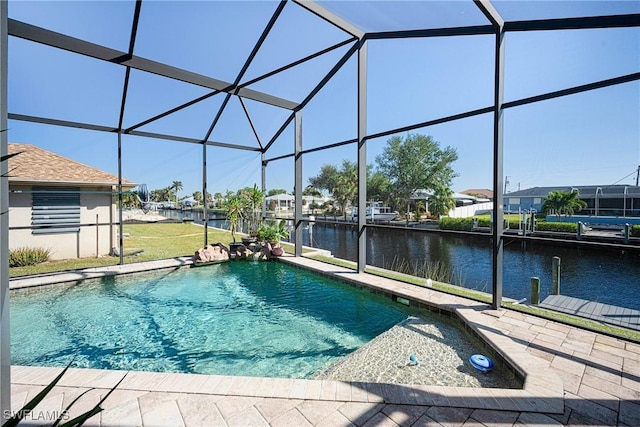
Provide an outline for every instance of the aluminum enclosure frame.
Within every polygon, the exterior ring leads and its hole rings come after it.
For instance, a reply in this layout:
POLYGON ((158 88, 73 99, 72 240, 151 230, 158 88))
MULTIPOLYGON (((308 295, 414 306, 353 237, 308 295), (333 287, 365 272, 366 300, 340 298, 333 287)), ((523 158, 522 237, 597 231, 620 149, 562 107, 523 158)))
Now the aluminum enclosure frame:
MULTIPOLYGON (((492 263, 493 307, 499 309, 502 303, 503 211, 503 114, 505 109, 602 88, 640 80, 639 72, 504 103, 504 38, 510 32, 640 27, 640 14, 634 14, 505 22, 489 0, 472 0, 490 24, 461 27, 409 30, 369 33, 312 0, 281 0, 234 82, 229 82, 133 55, 143 0, 136 0, 128 51, 123 52, 9 18, 6 0, 0 3, 0 127, 6 130, 8 119, 50 125, 113 133, 117 135, 119 188, 118 197, 122 198, 121 143, 122 135, 128 135, 202 145, 202 180, 203 194, 207 194, 206 160, 208 147, 220 147, 261 152, 262 190, 266 188, 266 167, 270 161, 295 157, 294 180, 296 188, 295 256, 302 256, 301 223, 301 198, 303 159, 306 154, 355 143, 358 162, 358 204, 363 207, 366 200, 366 148, 368 140, 484 114, 493 114, 493 156, 494 226, 492 230, 492 263), (367 47, 370 40, 465 36, 470 35, 495 35, 494 104, 485 107, 369 135, 366 131, 367 47), (7 37, 16 37, 122 66, 126 68, 118 125, 86 123, 12 113, 7 111, 7 37), (283 9, 291 4, 304 9, 344 32, 345 40, 242 84, 242 78, 283 9), (301 123, 303 109, 357 51, 358 62, 358 138, 333 143, 320 147, 304 149, 301 123), (131 69, 153 74, 206 88, 209 93, 126 128, 123 123, 131 69), (256 136, 256 146, 252 147, 225 141, 208 140, 231 96, 239 99, 255 133, 251 119, 244 105, 243 98, 285 109, 290 113, 270 141, 262 141, 256 136), (251 89, 247 86, 350 44, 348 50, 301 103, 251 89), (141 131, 136 129, 212 97, 222 95, 226 98, 206 133, 201 139, 141 131), (270 158, 266 157, 269 150, 293 121, 295 130, 292 153, 270 158)), ((10 410, 10 346, 9 323, 8 220, 5 214, 0 219, 0 316, 0 371, 2 375, 0 386, 0 411, 10 410)), ((358 209, 358 271, 364 271, 366 263, 366 209, 358 209)), ((0 212, 8 210, 8 181, 6 177, 6 162, 2 162, 2 178, 0 188, 0 212)), ((7 154, 7 135, 3 131, 0 135, 0 153, 7 154)))

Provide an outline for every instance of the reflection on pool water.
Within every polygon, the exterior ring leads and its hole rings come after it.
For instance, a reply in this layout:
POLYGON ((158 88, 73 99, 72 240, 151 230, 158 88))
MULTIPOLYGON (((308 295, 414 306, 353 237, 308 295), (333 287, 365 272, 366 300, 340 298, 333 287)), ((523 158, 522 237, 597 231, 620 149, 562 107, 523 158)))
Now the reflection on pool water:
MULTIPOLYGON (((76 355, 74 366, 90 368, 298 378, 311 378, 414 313, 434 325, 443 320, 440 316, 395 303, 387 298, 308 272, 277 263, 232 262, 199 268, 187 268, 142 275, 111 277, 95 282, 13 293, 11 299, 12 363, 17 365, 64 366, 76 355)), ((477 343, 470 339, 467 352, 482 351, 477 343)), ((460 354, 460 361, 466 361, 471 354, 460 354)))

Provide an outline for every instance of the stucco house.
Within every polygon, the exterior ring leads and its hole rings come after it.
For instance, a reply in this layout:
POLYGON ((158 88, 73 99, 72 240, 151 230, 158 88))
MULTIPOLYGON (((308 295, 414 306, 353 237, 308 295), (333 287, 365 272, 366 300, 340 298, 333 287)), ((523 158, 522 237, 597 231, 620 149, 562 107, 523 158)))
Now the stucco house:
POLYGON ((504 194, 504 207, 505 211, 517 212, 519 209, 523 210, 534 209, 540 213, 545 199, 551 191, 558 191, 567 192, 578 191, 580 199, 586 202, 587 207, 579 212, 581 214, 597 216, 618 216, 622 217, 635 216, 640 216, 640 187, 628 185, 605 185, 593 186, 564 186, 534 187, 510 193, 504 194))
MULTIPOLYGON (((278 211, 288 211, 293 212, 295 209, 295 197, 292 195, 283 193, 265 197, 266 208, 269 210, 278 211)), ((332 200, 327 197, 321 197, 302 195, 302 209, 303 213, 310 213, 314 211, 313 206, 320 206, 332 200)))
MULTIPOLYGON (((108 255, 113 247, 117 247, 118 218, 116 210, 116 196, 118 177, 30 144, 8 143, 8 154, 19 153, 9 159, 9 250, 24 247, 34 247, 50 249, 52 259, 65 259, 108 255)), ((136 185, 123 179, 123 192, 132 188, 136 185)))

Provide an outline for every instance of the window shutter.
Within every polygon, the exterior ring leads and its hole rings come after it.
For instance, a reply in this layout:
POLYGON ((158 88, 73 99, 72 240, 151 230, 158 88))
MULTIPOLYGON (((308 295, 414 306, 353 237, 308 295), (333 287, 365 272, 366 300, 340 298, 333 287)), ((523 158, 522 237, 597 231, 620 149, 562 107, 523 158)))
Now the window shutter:
POLYGON ((80 193, 79 188, 35 187, 32 196, 32 234, 44 234, 78 232, 80 229, 80 193))

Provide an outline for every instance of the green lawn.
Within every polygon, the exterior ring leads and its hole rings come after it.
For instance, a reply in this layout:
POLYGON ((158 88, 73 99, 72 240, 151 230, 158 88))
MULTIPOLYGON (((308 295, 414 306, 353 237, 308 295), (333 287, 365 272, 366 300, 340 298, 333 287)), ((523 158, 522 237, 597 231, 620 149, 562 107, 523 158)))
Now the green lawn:
MULTIPOLYGON (((132 224, 125 224, 123 228, 124 238, 124 263, 130 263, 193 255, 196 250, 204 246, 204 240, 203 227, 192 223, 160 223, 132 224), (126 256, 140 250, 144 251, 136 255, 126 256)), ((115 265, 119 263, 119 257, 104 256, 99 258, 86 258, 51 261, 31 266, 10 268, 10 277, 14 277, 104 266, 115 265)), ((217 229, 208 229, 208 244, 221 243, 227 246, 233 241, 229 231, 217 229)), ((283 242, 282 246, 286 253, 294 253, 294 244, 283 242)), ((236 240, 241 242, 242 234, 236 233, 236 240)), ((313 248, 303 248, 303 252, 313 251, 313 248)))
MULTIPOLYGON (((144 250, 140 254, 133 256, 124 256, 124 262, 129 263, 193 255, 195 251, 204 245, 204 238, 203 227, 190 223, 150 223, 148 224, 125 224, 123 228, 125 238, 123 243, 125 255, 138 250, 144 250)), ((119 264, 119 257, 106 256, 98 258, 86 258, 51 261, 31 266, 10 268, 10 277, 48 273, 69 270, 103 266, 119 264)), ((229 232, 215 229, 210 229, 208 233, 208 243, 215 243, 219 242, 228 245, 232 240, 229 232)))
MULTIPOLYGON (((518 219, 522 217, 522 215, 515 213, 511 213, 513 214, 504 214, 503 216, 505 220, 511 221, 515 221, 520 220, 518 219)), ((474 215, 474 218, 483 219, 487 220, 488 221, 490 220, 491 216, 490 214, 484 214, 482 215, 474 215)))
MULTIPOLYGON (((204 246, 204 233, 203 227, 192 223, 154 223, 150 224, 128 224, 123 227, 125 235, 124 244, 125 255, 136 250, 143 249, 143 253, 134 257, 124 257, 135 259, 135 261, 143 261, 169 258, 180 256, 193 255, 196 250, 204 246)), ((209 244, 222 243, 227 246, 232 240, 230 232, 214 229, 208 229, 208 240, 209 244)), ((240 241, 240 236, 236 235, 236 239, 240 241)))

